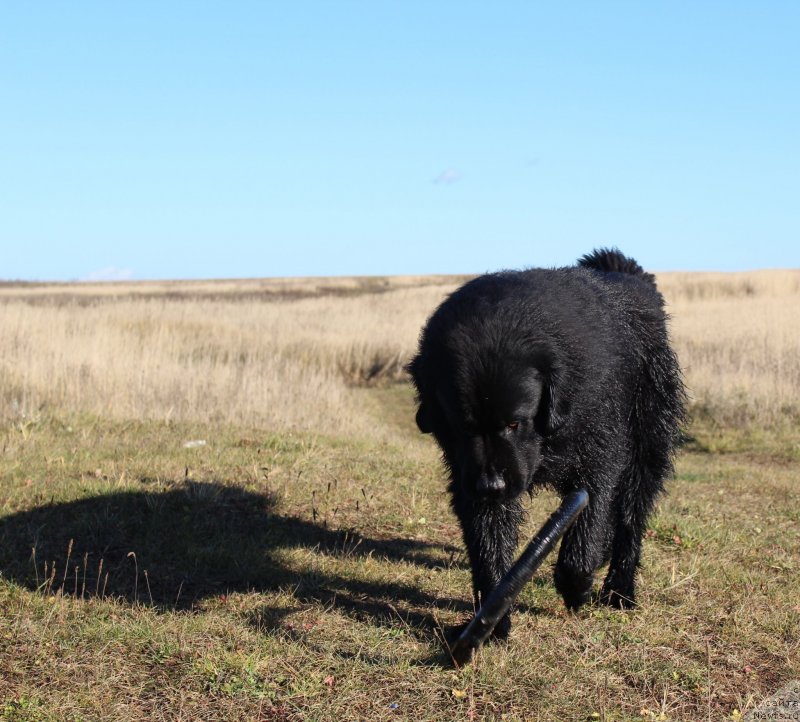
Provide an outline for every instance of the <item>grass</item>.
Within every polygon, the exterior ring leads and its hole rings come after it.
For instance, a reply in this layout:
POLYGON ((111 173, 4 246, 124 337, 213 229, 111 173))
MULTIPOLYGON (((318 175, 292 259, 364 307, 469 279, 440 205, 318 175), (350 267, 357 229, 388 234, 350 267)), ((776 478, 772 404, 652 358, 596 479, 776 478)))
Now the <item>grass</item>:
MULTIPOLYGON (((451 669, 442 653, 440 631, 470 615, 469 575, 456 526, 447 506, 434 450, 423 440, 399 434, 395 443, 280 434, 216 425, 151 422, 115 422, 84 416, 8 426, 3 439, 0 533, 0 610, 0 720, 162 719, 167 720, 500 719, 717 720, 748 708, 800 673, 799 637, 800 531, 797 448, 754 455, 746 451, 708 452, 702 433, 680 459, 677 476, 652 522, 645 544, 641 606, 634 614, 593 607, 575 616, 565 613, 544 569, 524 591, 510 644, 485 648, 471 668, 451 669), (207 444, 185 449, 186 441, 200 439, 207 444)), ((545 493, 531 502, 531 531, 556 504, 545 493)), ((391 403, 404 402, 396 390, 391 403)))
MULTIPOLYGON (((420 328, 435 306, 464 279, 453 277, 362 278, 79 284, 0 284, 0 416, 7 419, 86 412, 102 418, 201 421, 318 432, 335 416, 339 432, 370 438, 389 438, 382 427, 360 412, 365 398, 357 389, 404 380, 403 365, 413 355, 420 328)), ((800 304, 800 271, 774 271, 743 274, 663 274, 659 277, 672 317, 672 336, 691 391, 695 415, 728 428, 745 426, 777 428, 800 425, 800 335, 794 332, 796 311, 800 304)))
POLYGON ((800 335, 794 332, 796 310, 800 305, 800 272, 787 270, 743 273, 664 274, 659 280, 672 314, 672 334, 692 396, 695 415, 729 428, 748 426, 778 428, 787 425, 793 427, 800 423, 800 335))
MULTIPOLYGON (((673 315, 673 331, 694 392, 694 425, 645 540, 639 609, 629 614, 596 607, 568 615, 552 586, 548 563, 522 593, 509 644, 486 646, 469 668, 453 669, 442 650, 442 630, 468 619, 472 611, 468 569, 436 451, 413 427, 413 398, 399 371, 426 313, 452 285, 452 279, 313 279, 182 284, 10 285, 0 287, 0 370, 0 720, 607 720, 735 720, 800 674, 800 487, 800 433, 794 333, 785 310, 797 296, 796 273, 663 278, 673 315), (743 401, 736 387, 753 388, 743 401)), ((528 537, 557 504, 544 492, 531 501, 528 537)))

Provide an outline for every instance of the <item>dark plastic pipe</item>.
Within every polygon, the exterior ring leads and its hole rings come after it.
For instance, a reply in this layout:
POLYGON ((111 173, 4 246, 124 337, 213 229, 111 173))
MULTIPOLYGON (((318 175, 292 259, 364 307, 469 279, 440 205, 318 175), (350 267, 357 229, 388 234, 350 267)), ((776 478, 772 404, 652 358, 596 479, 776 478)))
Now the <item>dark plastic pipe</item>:
POLYGON ((566 532, 589 502, 589 496, 586 490, 580 489, 567 496, 559 507, 548 519, 511 568, 484 602, 478 612, 450 648, 450 653, 455 663, 461 665, 468 663, 474 653, 489 636, 498 622, 507 612, 520 592, 561 537, 566 532))

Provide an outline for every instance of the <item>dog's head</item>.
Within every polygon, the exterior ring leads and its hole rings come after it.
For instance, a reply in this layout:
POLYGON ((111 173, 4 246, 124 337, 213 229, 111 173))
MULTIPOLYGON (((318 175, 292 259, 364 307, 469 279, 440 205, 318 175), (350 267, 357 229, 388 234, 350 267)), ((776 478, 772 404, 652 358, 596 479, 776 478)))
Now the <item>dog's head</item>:
POLYGON ((423 348, 408 367, 418 392, 417 426, 424 433, 432 433, 440 446, 457 489, 472 498, 501 501, 516 497, 532 485, 534 473, 541 464, 542 444, 564 424, 567 413, 567 397, 562 386, 562 375, 553 355, 547 348, 539 347, 532 349, 482 351, 465 354, 440 349, 429 353, 423 348))

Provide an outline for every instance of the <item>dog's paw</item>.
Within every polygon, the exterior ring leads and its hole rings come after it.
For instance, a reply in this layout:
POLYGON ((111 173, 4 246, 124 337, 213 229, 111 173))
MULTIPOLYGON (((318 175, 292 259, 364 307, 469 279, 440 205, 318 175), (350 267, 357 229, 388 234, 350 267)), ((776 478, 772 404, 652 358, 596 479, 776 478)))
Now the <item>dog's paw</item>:
POLYGON ((503 641, 508 639, 511 629, 511 619, 509 614, 506 614, 498 623, 495 627, 490 636, 490 639, 497 641, 503 641))
POLYGON ((592 591, 593 574, 589 572, 584 572, 558 564, 555 569, 554 580, 556 588, 562 597, 568 610, 575 612, 590 600, 592 591))

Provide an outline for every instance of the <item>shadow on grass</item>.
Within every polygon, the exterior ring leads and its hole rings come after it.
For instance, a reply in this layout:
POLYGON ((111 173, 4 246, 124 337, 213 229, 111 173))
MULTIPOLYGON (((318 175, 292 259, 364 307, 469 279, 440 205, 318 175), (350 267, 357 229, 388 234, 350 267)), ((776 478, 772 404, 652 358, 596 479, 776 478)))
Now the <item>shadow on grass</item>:
MULTIPOLYGON (((402 538, 372 539, 351 531, 335 531, 308 521, 275 513, 273 498, 222 483, 188 483, 164 492, 127 491, 35 508, 0 518, 0 573, 24 587, 83 598, 111 596, 165 610, 189 609, 200 600, 237 591, 289 590, 298 601, 334 607, 365 622, 395 626, 402 623, 430 637, 437 623, 433 613, 438 609, 472 610, 468 601, 439 598, 407 584, 364 578, 357 570, 351 574, 301 573, 285 564, 286 551, 304 549, 345 560, 368 557, 411 563, 429 571, 448 567, 447 552, 451 558, 458 549, 402 538)), ((249 619, 260 630, 278 625, 289 610, 264 608, 249 619)))

